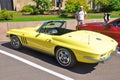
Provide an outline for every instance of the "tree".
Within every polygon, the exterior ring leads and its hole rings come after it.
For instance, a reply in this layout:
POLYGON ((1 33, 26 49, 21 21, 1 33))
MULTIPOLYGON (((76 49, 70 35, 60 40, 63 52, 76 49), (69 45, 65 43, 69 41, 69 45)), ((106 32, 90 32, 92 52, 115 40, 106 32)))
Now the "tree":
POLYGON ((93 5, 92 9, 93 8, 94 11, 95 9, 98 13, 100 10, 101 6, 106 5, 110 4, 109 3, 109 0, 89 0, 89 3, 93 3, 92 7, 93 5))
POLYGON ((106 0, 109 2, 106 4, 102 4, 101 7, 101 11, 104 12, 110 12, 114 10, 120 10, 120 5, 119 7, 120 3, 120 0, 106 0))
POLYGON ((97 3, 106 5, 109 4, 109 0, 94 0, 96 4, 97 3))
POLYGON ((88 6, 87 8, 87 1, 85 0, 67 0, 65 6, 65 11, 69 13, 74 13, 80 9, 80 6, 84 6, 84 10, 85 8, 87 11, 88 6))
POLYGON ((44 13, 44 11, 49 10, 52 6, 52 4, 50 0, 33 0, 36 4, 36 9, 39 9, 40 11, 40 13, 44 13))
POLYGON ((120 10, 120 0, 109 0, 109 5, 112 6, 113 10, 120 10))
POLYGON ((98 11, 102 10, 101 11, 105 12, 109 12, 113 10, 120 10, 120 5, 119 7, 120 3, 120 0, 89 0, 89 2, 92 2, 94 4, 93 9, 98 11))

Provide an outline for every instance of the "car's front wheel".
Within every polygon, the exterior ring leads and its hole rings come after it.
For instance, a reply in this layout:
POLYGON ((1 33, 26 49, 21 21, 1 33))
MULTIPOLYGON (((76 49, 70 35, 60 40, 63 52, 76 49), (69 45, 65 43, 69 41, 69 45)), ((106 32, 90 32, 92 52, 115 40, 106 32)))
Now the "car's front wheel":
POLYGON ((16 36, 11 36, 11 41, 10 42, 11 46, 15 49, 19 49, 23 46, 22 45, 18 37, 16 36))
POLYGON ((70 67, 74 66, 76 63, 76 59, 72 51, 68 49, 64 48, 59 48, 56 50, 56 54, 55 55, 58 62, 61 66, 69 68, 70 67))

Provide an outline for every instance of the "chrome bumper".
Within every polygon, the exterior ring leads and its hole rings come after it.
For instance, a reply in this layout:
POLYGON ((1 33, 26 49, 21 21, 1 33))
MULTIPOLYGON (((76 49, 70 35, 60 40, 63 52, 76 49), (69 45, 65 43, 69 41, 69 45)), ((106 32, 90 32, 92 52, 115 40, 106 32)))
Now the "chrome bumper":
POLYGON ((89 57, 85 56, 84 59, 85 57, 88 61, 89 60, 93 61, 97 63, 106 61, 110 59, 111 59, 112 56, 110 56, 106 58, 104 58, 104 57, 99 60, 89 57))

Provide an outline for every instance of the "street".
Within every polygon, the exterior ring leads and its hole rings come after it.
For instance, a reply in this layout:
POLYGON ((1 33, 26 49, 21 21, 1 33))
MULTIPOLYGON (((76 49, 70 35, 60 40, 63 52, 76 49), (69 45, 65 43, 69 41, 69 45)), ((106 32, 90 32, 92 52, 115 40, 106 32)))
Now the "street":
POLYGON ((69 69, 61 67, 57 62, 55 58, 52 56, 50 56, 41 52, 39 52, 32 50, 28 48, 22 47, 24 48, 20 50, 16 50, 12 49, 9 43, 10 42, 1 42, 0 45, 0 80, 119 80, 120 78, 120 54, 112 54, 112 58, 109 60, 103 63, 95 64, 77 63, 73 68, 69 68, 69 69), (11 54, 13 56, 11 56, 7 54, 11 54), (3 51, 5 52, 2 52, 3 51))

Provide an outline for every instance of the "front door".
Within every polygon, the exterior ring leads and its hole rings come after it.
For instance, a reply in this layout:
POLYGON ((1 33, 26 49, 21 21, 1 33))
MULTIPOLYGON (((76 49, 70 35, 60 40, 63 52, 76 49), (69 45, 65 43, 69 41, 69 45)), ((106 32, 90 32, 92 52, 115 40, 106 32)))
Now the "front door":
POLYGON ((29 33, 25 35, 24 33, 24 37, 26 37, 28 43, 27 46, 31 46, 31 47, 44 52, 49 53, 54 53, 52 52, 53 50, 54 44, 51 42, 53 42, 52 39, 52 35, 41 33, 39 33, 34 31, 32 32, 27 32, 29 33))
POLYGON ((13 10, 13 0, 0 0, 1 9, 4 10, 2 9, 13 10))

